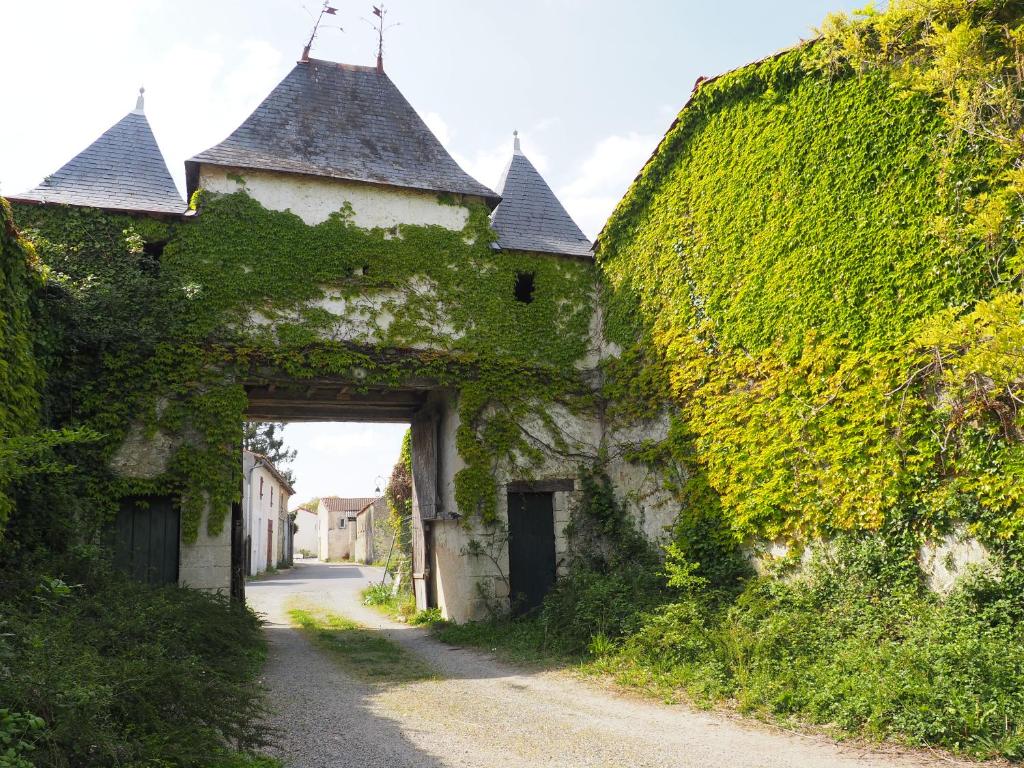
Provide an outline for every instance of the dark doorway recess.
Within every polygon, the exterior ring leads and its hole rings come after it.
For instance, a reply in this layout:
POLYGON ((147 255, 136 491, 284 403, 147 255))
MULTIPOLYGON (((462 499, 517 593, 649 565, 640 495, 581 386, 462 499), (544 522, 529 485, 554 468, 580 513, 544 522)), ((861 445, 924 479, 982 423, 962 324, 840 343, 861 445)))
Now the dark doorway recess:
POLYGON ((553 493, 516 492, 508 494, 509 571, 512 606, 513 613, 520 614, 528 612, 540 606, 544 598, 555 582, 556 570, 553 501, 553 493))
POLYGON ((116 568, 141 581, 157 584, 173 584, 178 582, 180 510, 175 498, 170 496, 141 496, 122 499, 114 529, 114 564, 116 568))
POLYGON ((233 600, 244 603, 245 595, 245 576, 248 572, 248 541, 244 534, 244 520, 241 502, 233 502, 231 513, 231 580, 230 593, 233 600))
POLYGON ((530 303, 533 301, 534 287, 534 274, 522 272, 516 274, 516 279, 514 293, 516 300, 523 303, 530 303))

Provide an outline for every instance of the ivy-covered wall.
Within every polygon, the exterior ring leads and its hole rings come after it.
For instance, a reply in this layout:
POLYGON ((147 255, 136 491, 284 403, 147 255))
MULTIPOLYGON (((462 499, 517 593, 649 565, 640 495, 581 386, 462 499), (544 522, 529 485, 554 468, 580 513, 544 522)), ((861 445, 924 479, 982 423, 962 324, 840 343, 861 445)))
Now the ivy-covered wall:
POLYGON ((41 367, 37 361, 31 314, 31 302, 40 283, 37 260, 34 253, 21 237, 15 226, 10 208, 6 201, 0 198, 0 539, 12 508, 11 484, 34 449, 31 437, 39 428, 40 389, 43 381, 41 367))
POLYGON ((889 12, 827 20, 819 40, 700 84, 599 238, 598 261, 606 283, 606 333, 625 349, 622 359, 609 363, 607 393, 620 417, 652 416, 671 402, 670 438, 641 446, 635 458, 654 464, 673 461, 687 470, 669 482, 686 505, 683 517, 711 519, 734 541, 783 537, 791 541, 897 525, 930 535, 962 525, 993 546, 1024 534, 1024 446, 1021 441, 1024 330, 1020 289, 1021 153, 1021 10, 1011 1, 894 2, 889 12))
POLYGON ((494 250, 485 206, 469 203, 465 229, 408 225, 371 229, 358 228, 345 208, 312 227, 291 212, 267 210, 247 193, 240 177, 236 193, 200 193, 194 201, 196 215, 179 222, 47 206, 17 206, 18 220, 55 274, 61 294, 52 300, 54 324, 62 335, 67 362, 51 394, 61 423, 86 424, 104 435, 103 447, 93 451, 83 477, 86 493, 105 498, 105 515, 125 493, 172 492, 183 496, 183 539, 195 542, 207 508, 206 534, 217 537, 239 488, 238 448, 247 401, 243 385, 273 374, 297 381, 326 375, 360 388, 393 387, 424 378, 459 394, 458 451, 465 465, 455 478, 455 496, 464 521, 494 522, 497 514, 496 467, 517 467, 526 475, 541 462, 541 453, 516 424, 550 405, 580 411, 593 407, 593 393, 573 367, 589 350, 596 269, 584 261, 494 250), (136 447, 157 436, 170 448, 165 466, 138 468, 136 447), (535 287, 530 303, 515 300, 515 281, 520 273, 532 273, 535 287), (111 473, 111 461, 128 471, 111 473))

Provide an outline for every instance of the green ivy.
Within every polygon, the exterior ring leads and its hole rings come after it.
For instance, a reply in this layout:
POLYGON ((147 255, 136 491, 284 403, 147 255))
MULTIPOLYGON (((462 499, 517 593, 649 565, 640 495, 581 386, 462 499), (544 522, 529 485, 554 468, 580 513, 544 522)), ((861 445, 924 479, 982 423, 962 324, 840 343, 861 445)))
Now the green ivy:
POLYGON ((573 365, 587 354, 596 271, 588 261, 495 250, 486 207, 474 203, 460 232, 437 226, 405 226, 366 230, 355 225, 349 208, 312 227, 290 212, 269 211, 248 195, 242 178, 235 194, 198 194, 193 201, 196 215, 177 223, 70 208, 18 205, 18 215, 61 289, 48 306, 66 358, 50 396, 64 423, 85 424, 107 436, 101 449, 93 452, 82 482, 108 512, 117 498, 129 493, 173 492, 182 496, 184 540, 196 540, 204 507, 212 508, 206 528, 214 536, 222 530, 227 509, 238 494, 240 468, 237 453, 247 403, 243 383, 274 373, 298 380, 331 375, 359 390, 427 378, 459 393, 458 448, 467 465, 456 477, 456 498, 465 521, 493 522, 496 515, 496 471, 501 467, 527 472, 541 460, 538 449, 516 425, 528 415, 555 403, 579 410, 592 405, 592 395, 573 365), (109 461, 139 417, 149 430, 189 438, 176 447, 165 475, 146 481, 119 479, 108 470, 109 461), (513 299, 517 274, 533 273, 535 290, 530 304, 513 299), (359 314, 369 325, 355 337, 349 324, 359 314), (157 259, 151 246, 166 243, 157 259))
POLYGON ((1022 146, 1021 10, 1007 0, 894 2, 888 12, 829 18, 818 40, 701 84, 600 236, 598 257, 607 296, 606 332, 634 365, 610 364, 606 393, 614 403, 636 391, 642 403, 611 409, 612 418, 650 417, 670 402, 677 414, 667 446, 648 446, 643 458, 680 457, 690 473, 679 498, 697 504, 741 541, 754 537, 802 539, 847 530, 878 530, 895 515, 927 534, 966 520, 987 542, 1024 533, 1021 492, 1024 466, 1020 410, 1023 377, 1019 237, 1024 186, 1017 162, 1022 146))
POLYGON ((38 428, 42 372, 36 360, 30 310, 30 302, 40 280, 35 265, 35 254, 20 236, 14 225, 10 206, 0 198, 0 536, 11 510, 10 485, 31 446, 25 440, 38 428))

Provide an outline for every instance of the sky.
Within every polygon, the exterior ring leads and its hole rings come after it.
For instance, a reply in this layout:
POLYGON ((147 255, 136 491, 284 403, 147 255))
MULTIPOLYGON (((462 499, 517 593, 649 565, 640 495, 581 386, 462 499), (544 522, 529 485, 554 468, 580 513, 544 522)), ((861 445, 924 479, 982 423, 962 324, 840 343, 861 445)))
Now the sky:
MULTIPOLYGON (((866 0, 632 0, 393 0, 387 5, 390 28, 385 33, 385 70, 462 167, 481 182, 493 187, 511 156, 513 130, 519 130, 523 148, 586 234, 594 237, 687 98, 697 77, 718 74, 807 39, 830 11, 852 11, 866 0)), ((0 0, 0 71, 5 73, 0 101, 0 194, 15 194, 35 186, 132 109, 140 84, 146 88, 146 114, 180 190, 184 190, 184 160, 224 139, 288 72, 302 51, 321 3, 313 0, 0 0)), ((297 499, 315 495, 368 495, 375 486, 368 473, 388 475, 401 439, 401 428, 336 425, 327 430, 292 424, 284 434, 299 451, 297 499)), ((333 0, 337 13, 314 41, 313 57, 356 64, 374 64, 377 38, 370 24, 372 0, 333 0)))

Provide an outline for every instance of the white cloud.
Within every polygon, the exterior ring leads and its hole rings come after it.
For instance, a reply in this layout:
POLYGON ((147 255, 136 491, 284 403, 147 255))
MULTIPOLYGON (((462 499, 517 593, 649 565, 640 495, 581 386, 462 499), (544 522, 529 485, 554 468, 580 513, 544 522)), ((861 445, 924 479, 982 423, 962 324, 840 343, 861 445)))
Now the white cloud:
POLYGON ((636 133, 630 133, 625 135, 611 135, 597 142, 590 154, 584 161, 575 179, 557 190, 559 198, 584 232, 592 238, 598 234, 611 212, 657 145, 657 137, 636 133))

